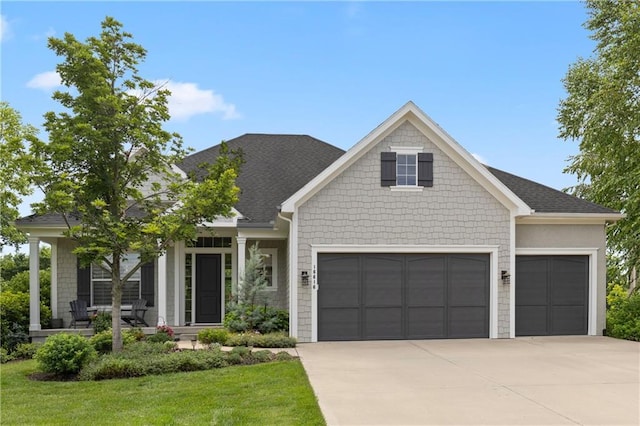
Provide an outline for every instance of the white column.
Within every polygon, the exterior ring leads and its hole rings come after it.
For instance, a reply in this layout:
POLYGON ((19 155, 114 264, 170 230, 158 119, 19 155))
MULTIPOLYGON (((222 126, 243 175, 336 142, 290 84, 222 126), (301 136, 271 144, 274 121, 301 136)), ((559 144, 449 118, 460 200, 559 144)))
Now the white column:
POLYGON ((158 263, 158 324, 162 320, 163 325, 168 323, 167 316, 167 256, 166 252, 158 257, 157 265, 158 263))
POLYGON ((52 318, 58 318, 58 310, 57 273, 57 244, 58 240, 56 238, 55 242, 51 243, 51 264, 50 268, 51 274, 51 291, 50 298, 51 304, 52 318))
POLYGON ((238 275, 238 281, 237 279, 238 286, 238 290, 242 286, 244 277, 244 273, 246 254, 246 243, 247 237, 236 237, 237 245, 237 255, 238 269, 237 267, 238 275))
POLYGON ((29 283, 30 305, 30 323, 29 330, 34 331, 41 330, 40 317, 40 300, 39 277, 39 238, 35 237, 29 237, 29 283))
POLYGON ((183 291, 180 290, 184 288, 183 275, 181 272, 184 267, 184 254, 183 250, 184 244, 183 242, 176 242, 174 249, 174 315, 173 324, 177 326, 183 324, 181 316, 181 307, 183 291))

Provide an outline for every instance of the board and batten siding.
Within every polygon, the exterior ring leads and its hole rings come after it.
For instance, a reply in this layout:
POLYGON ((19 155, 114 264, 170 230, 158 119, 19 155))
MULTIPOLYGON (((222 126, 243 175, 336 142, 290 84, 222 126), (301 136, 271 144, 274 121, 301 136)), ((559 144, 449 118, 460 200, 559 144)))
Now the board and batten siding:
MULTIPOLYGON (((405 122, 374 146, 353 164, 298 208, 298 271, 311 270, 311 245, 319 244, 374 245, 417 245, 440 246, 499 245, 498 270, 509 270, 510 242, 509 233, 510 213, 504 206, 439 149, 411 123, 405 122), (389 146, 412 147, 424 147, 424 152, 433 153, 433 186, 420 192, 393 191, 380 185, 381 152, 389 151, 389 146)), ((298 337, 301 342, 311 341, 311 287, 298 285, 298 337)), ((498 337, 509 337, 509 287, 498 282, 498 337)))

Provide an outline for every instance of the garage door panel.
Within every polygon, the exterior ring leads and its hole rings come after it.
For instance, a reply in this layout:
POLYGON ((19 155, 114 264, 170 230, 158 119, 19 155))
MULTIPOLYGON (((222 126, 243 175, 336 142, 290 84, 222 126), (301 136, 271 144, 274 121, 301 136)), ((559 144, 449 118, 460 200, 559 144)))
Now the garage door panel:
POLYGON ((541 306, 516 306, 516 335, 522 336, 543 335, 549 334, 547 328, 548 308, 546 304, 541 306))
POLYGON ((486 308, 482 307, 476 307, 472 308, 468 307, 461 308, 457 307, 451 307, 449 310, 449 322, 448 333, 449 337, 457 338, 468 337, 488 337, 487 328, 488 330, 488 324, 487 319, 488 317, 486 308))
POLYGON ((444 256, 437 256, 423 257, 410 256, 407 261, 407 295, 406 300, 408 306, 413 307, 427 306, 436 307, 444 306, 445 302, 446 280, 446 265, 444 256))
POLYGON ((585 285, 588 273, 586 263, 571 256, 558 256, 552 264, 551 277, 551 287, 553 295, 553 301, 554 305, 581 305, 585 303, 587 289, 585 285))
POLYGON ((476 257, 466 257, 452 256, 449 261, 449 280, 448 285, 450 306, 486 306, 486 279, 488 275, 488 264, 484 259, 480 259, 476 257))
POLYGON ((586 323, 587 313, 584 306, 554 306, 552 309, 552 323, 551 334, 558 335, 575 335, 586 334, 586 323))
POLYGON ((360 305, 359 271, 359 257, 346 255, 339 257, 331 257, 323 258, 323 262, 319 266, 319 274, 322 274, 323 279, 322 286, 326 287, 326 291, 319 292, 319 304, 324 307, 328 308, 349 307, 356 307, 360 305))
POLYGON ((517 272, 516 299, 522 300, 527 305, 547 305, 548 301, 548 295, 546 283, 548 266, 546 258, 539 259, 537 258, 527 258, 525 259, 519 259, 517 266, 517 272))
POLYGON ((365 306, 400 306, 402 303, 402 295, 401 288, 403 272, 403 260, 397 256, 386 257, 378 256, 364 257, 363 267, 364 273, 364 281, 363 285, 365 306))
POLYGON ((444 307, 434 307, 412 308, 407 309, 408 315, 408 322, 407 339, 446 338, 445 321, 445 311, 444 307))
POLYGON ((359 340, 361 332, 360 327, 360 309, 356 308, 348 309, 344 308, 338 309, 326 309, 325 307, 322 311, 321 321, 319 317, 318 332, 318 338, 321 340, 327 339, 336 340, 359 340))
POLYGON ((365 310, 364 327, 364 339, 397 339, 402 338, 402 307, 395 308, 368 308, 365 310))

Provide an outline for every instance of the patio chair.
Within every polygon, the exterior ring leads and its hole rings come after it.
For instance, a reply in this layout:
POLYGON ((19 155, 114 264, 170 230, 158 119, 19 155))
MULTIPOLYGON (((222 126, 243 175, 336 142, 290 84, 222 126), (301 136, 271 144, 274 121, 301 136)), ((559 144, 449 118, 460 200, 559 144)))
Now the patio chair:
POLYGON ((91 323, 87 307, 87 302, 84 300, 74 300, 70 302, 70 312, 72 317, 71 322, 71 327, 76 328, 78 322, 85 322, 87 323, 86 327, 88 328, 91 323))
POLYGON ((149 326, 145 320, 144 316, 147 310, 146 303, 147 305, 147 301, 143 299, 137 299, 132 302, 131 309, 130 311, 124 311, 129 313, 121 314, 121 319, 128 324, 133 327, 135 327, 139 324, 143 324, 148 327, 149 326))

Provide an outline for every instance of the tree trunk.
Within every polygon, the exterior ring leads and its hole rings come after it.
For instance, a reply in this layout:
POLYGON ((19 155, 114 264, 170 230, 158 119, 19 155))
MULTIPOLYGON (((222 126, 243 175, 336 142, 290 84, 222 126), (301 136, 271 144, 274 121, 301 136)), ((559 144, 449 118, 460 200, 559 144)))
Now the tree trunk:
POLYGON ((112 349, 114 353, 122 351, 123 343, 121 331, 121 306, 122 288, 123 284, 120 275, 120 260, 114 256, 114 259, 112 269, 112 349))

